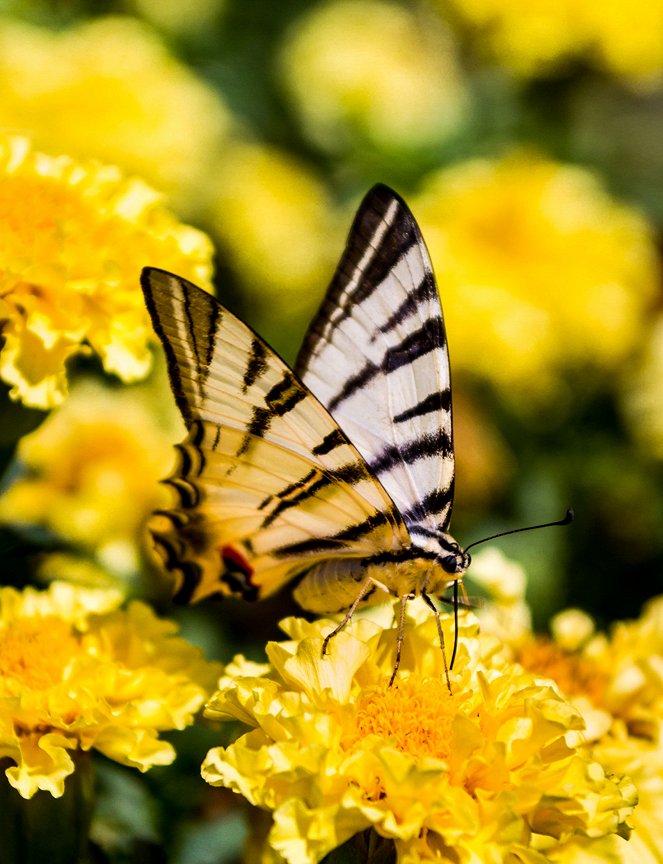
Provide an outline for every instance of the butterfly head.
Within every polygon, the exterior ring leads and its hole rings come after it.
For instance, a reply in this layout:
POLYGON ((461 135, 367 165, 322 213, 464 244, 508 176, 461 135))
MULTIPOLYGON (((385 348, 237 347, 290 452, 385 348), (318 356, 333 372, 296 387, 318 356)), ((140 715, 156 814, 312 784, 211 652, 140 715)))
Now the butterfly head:
POLYGON ((442 548, 438 560, 443 569, 449 574, 454 576, 461 577, 468 568, 471 562, 471 557, 468 552, 462 549, 460 545, 445 535, 444 542, 440 544, 442 548))
POLYGON ((435 560, 446 575, 454 577, 458 579, 462 577, 470 565, 471 559, 469 553, 465 550, 446 532, 440 531, 434 533, 430 531, 421 546, 424 551, 424 557, 435 560))

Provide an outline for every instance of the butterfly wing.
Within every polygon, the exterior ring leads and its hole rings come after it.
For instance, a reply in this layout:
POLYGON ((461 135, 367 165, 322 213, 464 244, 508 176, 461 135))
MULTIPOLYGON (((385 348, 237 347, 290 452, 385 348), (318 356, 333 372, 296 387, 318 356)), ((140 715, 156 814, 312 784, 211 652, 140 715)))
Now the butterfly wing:
POLYGON ((343 255, 318 314, 310 326, 295 367, 303 381, 334 416, 395 503, 414 541, 448 529, 453 499, 454 471, 449 360, 442 310, 428 252, 413 216, 398 194, 379 184, 365 196, 353 223, 343 255))
POLYGON ((158 514, 152 531, 167 568, 176 576, 178 601, 195 601, 212 594, 238 595, 252 600, 270 594, 299 572, 326 558, 359 558, 409 545, 408 532, 392 501, 333 418, 264 341, 212 297, 189 282, 166 271, 146 267, 141 281, 153 325, 164 346, 173 393, 189 430, 188 438, 179 446, 179 465, 168 482, 177 491, 178 503, 174 509, 158 514))

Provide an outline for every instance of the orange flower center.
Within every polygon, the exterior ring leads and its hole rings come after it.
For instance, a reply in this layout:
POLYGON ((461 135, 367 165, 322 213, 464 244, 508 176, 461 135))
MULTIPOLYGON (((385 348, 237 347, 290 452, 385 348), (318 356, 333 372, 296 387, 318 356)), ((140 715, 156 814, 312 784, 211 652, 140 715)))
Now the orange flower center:
POLYGON ((0 632, 0 694, 7 696, 17 695, 26 689, 43 690, 61 682, 68 664, 76 654, 80 653, 81 648, 68 623, 53 616, 20 619, 13 622, 0 632))
POLYGON ((602 703, 607 681, 607 676, 594 661, 585 657, 565 651, 547 638, 537 637, 521 649, 518 660, 526 669, 535 674, 553 679, 566 696, 585 695, 597 706, 602 703))
POLYGON ((458 713, 459 699, 455 694, 450 694, 445 681, 433 678, 422 680, 411 678, 397 682, 384 690, 376 688, 363 693, 356 706, 356 723, 358 738, 373 734, 390 739, 399 750, 417 757, 432 756, 444 759, 450 755, 452 744, 452 725, 454 717, 458 713))

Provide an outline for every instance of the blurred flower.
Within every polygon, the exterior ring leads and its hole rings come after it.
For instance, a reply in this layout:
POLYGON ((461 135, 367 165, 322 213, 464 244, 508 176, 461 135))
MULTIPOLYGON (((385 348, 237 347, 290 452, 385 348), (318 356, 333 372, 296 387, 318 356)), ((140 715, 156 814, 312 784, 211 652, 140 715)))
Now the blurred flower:
MULTIPOLYGON (((453 407, 453 429, 455 453, 456 480, 454 506, 458 512, 474 512, 489 505, 498 495, 511 487, 514 463, 513 457, 497 427, 488 417, 488 411, 480 401, 471 399, 470 390, 454 376, 453 407)), ((455 356, 451 356, 451 364, 455 373, 455 356)))
POLYGON ((286 292, 288 309, 299 306, 310 311, 311 301, 315 308, 321 298, 310 290, 326 283, 341 245, 341 232, 337 232, 328 193, 321 181, 301 163, 274 148, 245 144, 230 149, 224 153, 214 184, 212 224, 239 273, 249 297, 259 298, 264 313, 271 306, 283 307, 286 292), (338 245, 332 241, 338 233, 338 245))
POLYGON ((56 412, 52 413, 38 429, 20 441, 18 455, 23 470, 0 498, 0 521, 20 527, 42 527, 67 543, 96 555, 96 561, 117 574, 126 576, 138 572, 144 524, 154 508, 167 502, 165 491, 157 482, 167 474, 173 459, 172 443, 178 437, 164 412, 152 411, 146 390, 113 390, 91 382, 84 382, 75 387, 69 400, 56 412))
POLYGON ((663 379, 663 318, 659 317, 647 339, 637 363, 627 369, 622 379, 621 396, 624 412, 632 434, 642 444, 657 458, 663 458, 663 404, 661 383, 663 379))
POLYGON ((0 127, 30 136, 40 149, 119 165, 125 172, 144 177, 148 182, 175 197, 179 212, 191 213, 196 199, 205 191, 209 170, 229 132, 230 119, 219 95, 170 54, 149 27, 129 17, 103 17, 57 32, 6 19, 0 27, 0 127))
POLYGON ((148 343, 153 337, 138 280, 141 268, 147 264, 173 270, 207 287, 210 283, 212 247, 203 233, 177 222, 154 191, 138 180, 126 180, 116 168, 35 153, 24 138, 0 138, 0 228, 3 253, 0 271, 0 334, 5 339, 0 354, 0 377, 12 387, 11 396, 29 406, 47 408, 60 404, 66 393, 65 361, 88 345, 100 355, 105 369, 130 382, 146 375, 151 363, 148 343))
POLYGON ((463 115, 466 95, 449 35, 433 18, 394 3, 371 0, 342 0, 317 7, 297 21, 282 50, 282 67, 284 80, 308 134, 320 146, 333 151, 350 150, 365 143, 386 150, 399 150, 438 145, 454 132, 463 115))
POLYGON ((172 745, 159 739, 159 731, 185 728, 204 701, 218 671, 217 664, 206 663, 200 651, 176 636, 176 624, 158 619, 149 607, 136 601, 124 611, 118 609, 119 598, 116 592, 87 590, 56 582, 47 591, 0 589, 0 755, 16 763, 5 772, 10 783, 26 799, 42 788, 56 797, 63 795, 65 779, 75 768, 69 751, 96 749, 109 758, 142 771, 172 762, 176 754, 172 745))
POLYGON ((581 168, 560 164, 532 154, 516 153, 497 161, 472 160, 430 176, 418 201, 412 203, 432 256, 443 299, 454 366, 479 374, 499 386, 517 409, 533 410, 542 397, 561 396, 560 372, 570 367, 615 367, 639 341, 646 310, 657 290, 659 274, 652 232, 642 215, 610 198, 593 175, 581 168))
MULTIPOLYGON (((117 570, 127 566, 127 558, 134 564, 135 554, 132 549, 129 554, 114 556, 118 560, 109 562, 117 567, 115 573, 106 568, 95 559, 68 552, 51 552, 40 557, 36 571, 36 576, 39 583, 44 584, 59 581, 65 581, 71 584, 86 588, 118 589, 117 570)), ((107 559, 114 557, 107 555, 107 559)))
MULTIPOLYGON (((466 861, 539 860, 531 850, 539 837, 569 837, 577 832, 594 838, 625 829, 624 820, 634 802, 629 787, 605 776, 602 770, 580 747, 567 745, 565 735, 582 726, 579 715, 547 686, 539 686, 529 674, 499 659, 491 642, 479 638, 472 618, 463 622, 458 658, 448 690, 434 620, 424 605, 412 600, 405 639, 404 664, 393 687, 387 686, 393 666, 396 633, 367 619, 355 620, 331 642, 329 656, 321 657, 322 638, 331 622, 289 619, 282 625, 292 641, 267 644, 268 664, 256 664, 239 657, 227 668, 205 713, 212 718, 240 720, 254 728, 228 747, 211 749, 203 765, 203 777, 214 785, 229 786, 253 803, 275 812, 269 842, 272 849, 291 863, 319 862, 327 853, 367 827, 395 841, 399 862, 412 862, 441 857, 466 861)), ((450 639, 449 615, 443 622, 450 639)))
POLYGON ((125 5, 140 16, 144 18, 157 27, 180 38, 185 34, 197 35, 201 34, 219 22, 228 0, 189 0, 184 4, 179 0, 125 0, 125 5))
POLYGON ((521 0, 453 0, 453 5, 478 31, 478 43, 481 48, 482 40, 499 61, 520 75, 529 76, 546 73, 579 56, 586 60, 615 74, 639 81, 652 79, 659 84, 663 68, 663 2, 659 0, 638 0, 634 3, 618 0, 608 3, 593 1, 576 4, 570 0, 553 3, 533 3, 521 0))
POLYGON ((526 575, 521 565, 509 559, 499 550, 493 547, 489 547, 477 553, 472 553, 471 582, 486 590, 491 600, 478 608, 477 612, 482 630, 514 646, 531 635, 532 625, 531 612, 525 599, 526 575))

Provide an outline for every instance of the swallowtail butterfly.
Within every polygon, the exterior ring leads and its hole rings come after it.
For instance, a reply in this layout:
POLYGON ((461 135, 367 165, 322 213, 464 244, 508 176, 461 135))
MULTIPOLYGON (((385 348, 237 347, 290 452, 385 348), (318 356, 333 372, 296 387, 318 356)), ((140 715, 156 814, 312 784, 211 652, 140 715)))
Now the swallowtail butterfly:
POLYGON ((308 329, 293 372, 258 335, 204 291, 169 272, 147 267, 141 277, 148 310, 165 351, 172 390, 190 434, 178 448, 180 464, 168 482, 177 494, 177 506, 158 515, 152 532, 166 566, 176 579, 176 599, 187 602, 218 594, 254 600, 270 594, 298 575, 295 598, 303 608, 320 614, 354 609, 357 604, 386 599, 383 589, 403 599, 420 593, 427 602, 463 576, 470 559, 448 532, 454 491, 454 462, 449 361, 443 317, 430 259, 415 219, 400 196, 380 184, 367 193, 357 212, 340 262, 319 311, 308 329))

